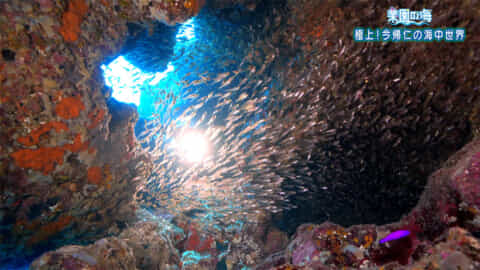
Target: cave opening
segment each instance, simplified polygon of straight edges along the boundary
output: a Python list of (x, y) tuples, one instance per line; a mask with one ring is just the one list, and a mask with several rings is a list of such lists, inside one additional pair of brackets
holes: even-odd
[[(307, 105), (318, 97), (324, 97), (320, 89), (304, 96), (310, 98), (304, 105), (292, 109), (288, 95), (308, 88), (285, 81), (294, 68), (303, 65), (296, 73), (300, 74), (310, 67), (304, 63), (305, 55), (299, 55), (300, 38), (295, 39), (293, 46), (286, 46), (280, 32), (288, 28), (287, 19), (278, 3), (266, 3), (252, 12), (240, 7), (219, 11), (206, 8), (198, 15), (182, 25), (171, 27), (158, 23), (151, 25), (129, 25), (130, 34), (121, 55), (115, 60), (103, 66), (107, 86), (113, 89), (112, 97), (122, 102), (134, 104), (139, 114), (135, 132), (144, 149), (153, 156), (153, 170), (139, 196), (140, 203), (154, 215), (170, 218), (180, 214), (217, 228), (248, 223), (258, 208), (265, 209), (272, 215), (274, 225), (292, 235), (298, 225), (308, 222), (317, 223), (329, 221), (345, 226), (360, 224), (384, 224), (396, 221), (415, 206), (429, 175), (452, 153), (463, 145), (471, 136), (468, 124), (453, 125), (451, 120), (444, 127), (432, 130), (427, 120), (414, 127), (402, 125), (389, 129), (384, 125), (395, 121), (391, 116), (397, 108), (391, 108), (382, 103), (382, 99), (372, 100), (377, 117), (349, 108), (333, 111), (334, 115), (322, 116), (308, 120), (323, 123), (316, 129), (296, 131), (306, 115), (316, 113), (310, 109), (324, 103)], [(425, 138), (443, 131), (451, 124), (447, 132), (456, 134), (455, 139), (439, 138), (424, 144)], [(356, 112), (361, 120), (373, 122), (363, 127), (357, 122), (345, 123), (345, 114)], [(337, 101), (325, 96), (331, 107)], [(199, 159), (194, 162), (181, 163), (182, 160)]]

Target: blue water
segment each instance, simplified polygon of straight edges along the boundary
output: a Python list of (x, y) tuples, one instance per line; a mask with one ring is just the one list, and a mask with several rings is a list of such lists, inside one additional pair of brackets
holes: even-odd
[[(178, 69), (172, 61), (168, 63), (166, 69), (155, 72), (146, 72), (137, 67), (128, 60), (122, 54), (107, 65), (101, 65), (103, 71), (106, 85), (112, 88), (112, 97), (118, 101), (125, 103), (136, 105), (140, 118), (149, 119), (156, 118), (155, 114), (162, 115), (166, 110), (166, 106), (161, 104), (154, 104), (159, 100), (167, 100), (167, 95), (171, 94), (176, 98), (177, 106), (182, 104), (180, 92), (181, 86)], [(180, 48), (184, 48), (195, 42), (195, 19), (192, 18), (179, 27), (176, 37), (176, 43), (174, 48), (174, 52), (178, 52)]]
[(9, 270), (28, 270), (29, 268), (30, 263), (26, 264), (22, 266), (14, 265), (16, 266), (10, 265), (0, 266), (0, 269)]
[[(137, 138), (142, 139), (142, 135), (154, 125), (167, 125), (172, 122), (182, 125), (178, 116), (189, 106), (202, 105), (200, 99), (210, 94), (222, 94), (226, 89), (220, 87), (222, 81), (215, 83), (212, 79), (225, 72), (240, 72), (232, 82), (233, 86), (251, 75), (248, 69), (238, 69), (248, 53), (252, 53), (250, 42), (254, 39), (250, 28), (223, 21), (207, 12), (203, 12), (179, 27), (176, 33), (173, 54), (164, 69), (146, 71), (141, 69), (142, 62), (135, 66), (134, 61), (125, 56), (120, 56), (113, 61), (101, 67), (103, 69), (106, 85), (112, 88), (112, 97), (121, 102), (133, 104), (137, 107), (140, 119), (137, 123), (136, 130)], [(217, 212), (215, 203), (197, 200), (201, 208), (185, 214), (192, 218), (199, 218), (201, 224), (213, 224), (214, 229), (229, 232), (239, 232), (249, 220), (238, 220), (230, 224), (226, 224), (221, 228), (214, 221), (224, 217), (221, 213)], [(160, 186), (167, 188), (160, 193), (168, 193), (178, 185), (178, 179), (170, 179), (171, 174), (161, 175), (155, 171), (148, 180), (149, 188), (156, 189)], [(207, 114), (206, 120), (214, 116), (221, 124), (228, 112), (227, 106), (225, 113), (213, 113), (217, 101), (214, 97), (211, 103), (195, 111), (196, 118), (191, 122), (200, 121), (201, 116)], [(207, 254), (198, 254), (192, 251), (187, 251), (181, 256), (184, 265), (204, 260), (209, 258)], [(161, 211), (153, 209), (148, 214), (168, 219), (172, 217), (167, 205), (161, 205), (166, 208)], [(237, 127), (241, 129), (257, 121), (263, 116), (259, 113), (245, 116), (245, 125)], [(151, 143), (143, 142), (143, 147), (149, 151), (153, 150), (159, 142), (156, 137), (163, 135), (154, 134)], [(247, 93), (249, 98), (254, 98), (254, 89), (243, 88), (231, 94), (239, 96), (243, 93)], [(234, 212), (242, 206), (230, 204), (226, 206)], [(258, 94), (268, 96), (270, 90), (266, 89), (263, 93), (259, 90)], [(186, 98), (193, 93), (198, 94), (196, 98)], [(154, 162), (163, 162), (163, 157), (158, 157)], [(164, 136), (163, 141), (167, 143), (172, 139)], [(155, 48), (151, 48), (151, 54), (155, 53)], [(252, 131), (243, 135), (247, 138)], [(163, 47), (161, 52), (169, 51)], [(162, 63), (154, 66), (163, 67)], [(258, 70), (263, 63), (259, 63)], [(255, 129), (261, 128), (262, 124)], [(164, 58), (159, 57), (162, 62)]]
[[(142, 143), (143, 147), (149, 152), (164, 153), (158, 149), (158, 144), (167, 145), (175, 138), (168, 138), (159, 132), (149, 132), (159, 125), (166, 126), (174, 122), (177, 127), (184, 125), (179, 117), (186, 108), (199, 105), (199, 109), (195, 109), (194, 117), (189, 123), (201, 129), (207, 128), (205, 119), (215, 119), (214, 125), (225, 125), (225, 119), (229, 112), (229, 106), (223, 106), (222, 111), (212, 114), (221, 98), (213, 98), (206, 104), (202, 103), (201, 98), (211, 94), (224, 94), (229, 87), (221, 88), (222, 80), (215, 82), (214, 78), (223, 73), (237, 74), (230, 85), (237, 85), (251, 76), (250, 70), (241, 65), (247, 55), (253, 53), (252, 46), (255, 40), (248, 17), (242, 22), (233, 22), (222, 20), (203, 10), (198, 16), (193, 18), (177, 28), (172, 53), (164, 69), (162, 62), (170, 56), (163, 56), (154, 55), (156, 51), (164, 53), (169, 51), (164, 43), (157, 51), (155, 41), (163, 38), (144, 35), (145, 41), (137, 41), (136, 44), (144, 44), (152, 47), (138, 49), (138, 52), (126, 52), (126, 56), (120, 56), (112, 62), (102, 66), (104, 73), (106, 85), (112, 88), (112, 97), (119, 101), (136, 105), (140, 118), (135, 129), (137, 137)], [(168, 193), (181, 184), (178, 180), (171, 177), (172, 173), (168, 171), (161, 175), (154, 172), (148, 181), (149, 187), (163, 194)], [(203, 223), (211, 223), (220, 216), (214, 209), (208, 208), (208, 203), (204, 203), (204, 208), (202, 213)], [(233, 92), (232, 101), (242, 93), (253, 99), (262, 94), (259, 90), (255, 95), (253, 87), (242, 87), (241, 90)], [(245, 124), (238, 127), (237, 132), (262, 118), (261, 113), (242, 115)], [(166, 35), (165, 39), (171, 40), (171, 29), (162, 29), (155, 31), (153, 35)], [(158, 163), (163, 161), (165, 157), (161, 156), (153, 161)], [(149, 142), (141, 141), (152, 134)], [(196, 98), (187, 98), (192, 93), (197, 94)], [(263, 63), (257, 63), (256, 69), (259, 70)], [(254, 131), (241, 135), (246, 138)], [(231, 210), (235, 210), (238, 206), (230, 205)], [(147, 66), (159, 67), (160, 71)], [(268, 88), (263, 95), (268, 96)], [(152, 58), (159, 61), (151, 63)], [(264, 124), (260, 124), (255, 128), (258, 129)], [(148, 51), (152, 56), (144, 55)], [(242, 147), (249, 147), (246, 142)], [(161, 142), (157, 139), (163, 135)], [(147, 71), (143, 71), (140, 66), (144, 67)], [(130, 55), (130, 61), (125, 57)], [(225, 143), (220, 140), (217, 144)], [(134, 59), (131, 55), (139, 57)], [(220, 146), (214, 144), (213, 148)]]

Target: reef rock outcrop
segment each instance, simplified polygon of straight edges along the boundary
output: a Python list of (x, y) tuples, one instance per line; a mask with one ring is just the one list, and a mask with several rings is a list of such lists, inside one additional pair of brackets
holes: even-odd
[(93, 244), (86, 246), (66, 246), (54, 251), (48, 252), (43, 255), (32, 263), (31, 268), (40, 270), (45, 269), (130, 269), (175, 269), (179, 263), (179, 256), (175, 249), (166, 240), (161, 237), (158, 225), (146, 222), (145, 221), (123, 231), (118, 237), (111, 237), (102, 239), (97, 241)]
[[(256, 268), (261, 269), (337, 269), (341, 267), (348, 269), (366, 268), (371, 269), (434, 269), (476, 269), (480, 267), (480, 241), (471, 234), (478, 235), (479, 228), (480, 192), (480, 139), (477, 139), (464, 147), (449, 159), (441, 168), (431, 175), (422, 197), (415, 208), (398, 222), (381, 226), (371, 225), (358, 225), (347, 228), (328, 222), (320, 225), (304, 224), (299, 227), (285, 250), (272, 255)], [(391, 233), (400, 230), (409, 231), (410, 235), (386, 242), (379, 241)]]

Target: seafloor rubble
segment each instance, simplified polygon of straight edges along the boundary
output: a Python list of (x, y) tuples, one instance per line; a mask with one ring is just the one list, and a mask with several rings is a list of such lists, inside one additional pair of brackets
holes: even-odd
[[(158, 224), (142, 223), (127, 227), (136, 221), (134, 197), (137, 176), (146, 173), (142, 163), (147, 158), (136, 153), (133, 129), (137, 116), (133, 107), (105, 99), (110, 95), (102, 84), (99, 64), (117, 55), (127, 32), (126, 22), (158, 20), (170, 24), (184, 21), (198, 12), (204, 3), (196, 0), (162, 1), (136, 0), (101, 1), (67, 0), (0, 1), (0, 47), (2, 54), (0, 65), (0, 248), (0, 262), (49, 250), (32, 264), (32, 269), (212, 269), (221, 263), (228, 269), (239, 268), (238, 262), (259, 269), (333, 269), (344, 268), (415, 269), (480, 269), (480, 242), (471, 234), (480, 231), (480, 140), (474, 140), (454, 155), (436, 172), (432, 174), (417, 206), (398, 222), (382, 226), (360, 225), (346, 228), (330, 223), (301, 225), (291, 238), (268, 223), (249, 228), (232, 238), (229, 253), (222, 257), (224, 236), (201, 233), (194, 223), (174, 222), (180, 230), (169, 239), (160, 234)], [(462, 48), (455, 57), (464, 57), (463, 61), (443, 61), (437, 58), (435, 67), (444, 66), (441, 71), (428, 69), (431, 63), (424, 59), (414, 59), (422, 62), (427, 72), (420, 74), (409, 72), (407, 78), (432, 76), (438, 72), (450, 72), (451, 81), (440, 80), (440, 85), (459, 93), (456, 100), (448, 101), (448, 96), (423, 95), (423, 107), (437, 109), (422, 116), (422, 123), (444, 120), (436, 124), (444, 128), (425, 132), (425, 137), (439, 142), (444, 130), (455, 129), (463, 139), (468, 136), (462, 133), (469, 128), (478, 137), (480, 118), (471, 89), (478, 92), (478, 37), (473, 34), (480, 22), (470, 16), (479, 10), (477, 1), (436, 1), (429, 5), (445, 12), (436, 22), (441, 25), (454, 16), (458, 25), (466, 28), (472, 39), (464, 44), (454, 44)], [(365, 2), (347, 8), (333, 2), (314, 8), (305, 8), (309, 1), (291, 1), (292, 27), (299, 29), (306, 54), (316, 49), (334, 50), (339, 33), (334, 26), (350, 34), (352, 29), (343, 24), (342, 20), (352, 24), (366, 22), (367, 17), (383, 17)], [(350, 85), (357, 88), (351, 98), (373, 100), (381, 94), (368, 94), (368, 73), (364, 79)], [(422, 54), (426, 45), (419, 44), (395, 55), (403, 64)], [(366, 49), (351, 56), (350, 63), (369, 63), (380, 49)], [(412, 235), (384, 244), (377, 241), (390, 232), (406, 228)], [(246, 5), (249, 10), (255, 10), (255, 1), (216, 1), (213, 5), (222, 8), (236, 2)], [(348, 81), (338, 69), (331, 81)], [(354, 9), (370, 15), (360, 19), (353, 14)], [(438, 57), (446, 50), (444, 45), (433, 49)], [(455, 111), (450, 116), (434, 118), (443, 111)], [(398, 102), (412, 103), (408, 94)], [(441, 155), (451, 154), (453, 149), (445, 147)], [(394, 134), (386, 137), (389, 142), (398, 140)], [(465, 118), (470, 119), (455, 126), (453, 122)], [(415, 119), (405, 113), (405, 118), (417, 123)], [(458, 144), (459, 139), (452, 139), (450, 146)], [(372, 62), (370, 73), (378, 72)], [(368, 123), (351, 126), (357, 130)], [(348, 63), (338, 60), (337, 68)], [(393, 86), (399, 90), (409, 85)], [(343, 93), (336, 92), (336, 100)], [(399, 126), (409, 122), (398, 121)], [(390, 118), (382, 121), (397, 122)], [(401, 69), (399, 64), (391, 67)]]

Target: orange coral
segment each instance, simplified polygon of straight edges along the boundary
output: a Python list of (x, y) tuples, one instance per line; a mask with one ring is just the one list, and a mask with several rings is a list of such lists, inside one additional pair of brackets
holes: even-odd
[(76, 97), (66, 97), (61, 100), (57, 105), (55, 110), (57, 115), (65, 119), (70, 119), (78, 117), (80, 113), (85, 107), (80, 98)]
[(301, 38), (302, 42), (305, 42), (308, 36), (309, 37), (320, 38), (322, 35), (324, 31), (323, 27), (319, 25), (315, 26), (313, 26), (305, 27), (301, 29)]
[(60, 147), (44, 147), (46, 148), (32, 149), (22, 149), (15, 152), (11, 154), (12, 158), (14, 159), (17, 166), (23, 168), (28, 168), (43, 172), (46, 175), (53, 171), (56, 165), (59, 164), (59, 165), (63, 164), (64, 149)]
[(366, 248), (370, 247), (370, 246), (373, 242), (373, 237), (369, 235), (365, 235), (364, 238), (365, 241), (364, 245)]
[[(43, 172), (46, 175), (53, 171), (56, 165), (60, 165), (63, 164), (63, 157), (67, 149), (71, 152), (78, 152), (83, 151), (88, 149), (89, 142), (81, 142), (81, 134), (78, 134), (75, 138), (73, 144), (68, 144), (58, 147), (47, 147), (36, 149), (22, 149), (15, 152), (11, 154), (14, 159), (17, 166), (23, 168), (28, 168)], [(26, 137), (19, 138), (20, 141), (25, 144), (28, 145), (33, 142), (34, 138), (32, 134), (32, 139), (21, 139)], [(62, 124), (58, 126), (63, 127)]]
[(60, 33), (67, 42), (72, 42), (76, 41), (81, 30), (80, 27), (84, 17), (88, 10), (88, 7), (84, 0), (71, 0), (69, 3), (68, 10), (63, 14), (62, 21), (62, 26), (60, 29)]
[(90, 129), (95, 128), (103, 119), (105, 115), (105, 110), (104, 110), (100, 108), (91, 112), (88, 116), (91, 120), (92, 121), (90, 125), (87, 127)]
[(98, 185), (102, 182), (103, 177), (103, 173), (101, 168), (97, 166), (95, 166), (89, 168), (87, 174), (87, 179), (90, 183)]
[(88, 149), (88, 142), (82, 142), (81, 135), (82, 134), (77, 134), (77, 136), (75, 138), (73, 143), (64, 146), (64, 149), (74, 153), (83, 151)]
[(102, 168), (97, 166), (90, 167), (87, 172), (87, 179), (89, 183), (99, 185), (103, 184), (110, 188), (110, 183), (109, 183), (113, 178), (112, 173), (111, 175), (110, 167), (109, 165), (105, 165), (102, 171)]
[(318, 38), (323, 34), (323, 27), (321, 26), (317, 26), (310, 32), (310, 36), (311, 35)]
[(17, 139), (18, 142), (26, 146), (32, 146), (38, 144), (40, 140), (41, 135), (42, 135), (48, 132), (52, 129), (55, 129), (56, 132), (63, 131), (67, 131), (69, 127), (65, 124), (61, 122), (54, 121), (41, 126), (35, 130), (31, 132), (28, 136), (21, 137)]

